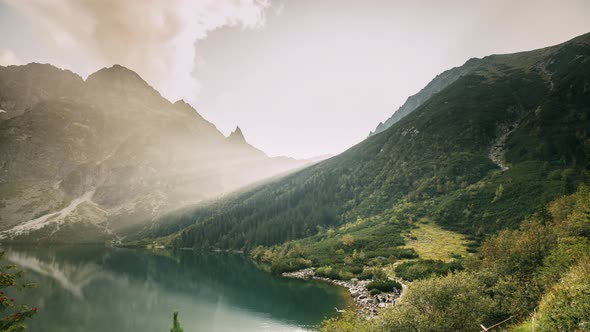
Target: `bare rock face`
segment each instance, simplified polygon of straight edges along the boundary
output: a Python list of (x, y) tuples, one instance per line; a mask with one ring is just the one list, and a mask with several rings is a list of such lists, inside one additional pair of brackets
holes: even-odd
[(12, 66), (4, 67), (0, 66), (0, 109), (4, 111), (0, 113), (0, 121), (20, 115), (27, 109), (31, 108), (43, 100), (52, 99), (56, 99), (71, 98), (82, 93), (83, 87), (83, 81), (81, 77), (67, 70), (60, 69), (47, 64), (30, 63), (24, 66)]
[[(62, 222), (97, 222), (91, 229), (100, 233), (94, 239), (101, 240), (127, 234), (174, 208), (193, 203), (300, 165), (297, 161), (268, 158), (263, 152), (247, 144), (240, 131), (228, 139), (190, 105), (182, 100), (172, 104), (133, 71), (118, 65), (99, 70), (84, 81), (76, 74), (47, 65), (30, 64), (25, 66), (0, 67), (0, 138), (0, 230), (4, 239), (14, 238), (16, 233), (9, 231), (18, 225), (22, 226), (16, 237), (27, 241), (36, 239), (68, 241), (57, 226)], [(82, 196), (84, 201), (69, 210), (61, 211)], [(45, 222), (44, 227), (31, 226), (34, 220)]]
[(237, 126), (235, 130), (229, 135), (228, 140), (229, 140), (236, 143), (246, 143), (246, 141), (242, 132), (239, 126)]

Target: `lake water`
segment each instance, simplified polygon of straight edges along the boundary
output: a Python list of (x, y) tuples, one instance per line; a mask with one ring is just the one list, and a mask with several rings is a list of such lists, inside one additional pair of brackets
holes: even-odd
[(38, 283), (38, 287), (15, 295), (20, 301), (39, 308), (38, 316), (26, 322), (30, 332), (119, 332), (166, 332), (170, 330), (173, 311), (179, 311), (180, 322), (185, 332), (268, 331), (304, 331), (318, 325), (324, 318), (336, 315), (334, 307), (343, 308), (349, 301), (345, 290), (325, 283), (290, 279), (273, 276), (258, 269), (241, 255), (219, 253), (201, 253), (189, 251), (152, 251), (82, 246), (68, 246), (52, 248), (5, 248), (5, 258), (26, 269), (25, 280)]

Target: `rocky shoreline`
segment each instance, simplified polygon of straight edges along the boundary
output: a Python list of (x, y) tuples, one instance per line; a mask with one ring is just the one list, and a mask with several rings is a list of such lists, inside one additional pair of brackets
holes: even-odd
[[(383, 308), (392, 307), (398, 300), (402, 293), (383, 293), (375, 295), (370, 295), (366, 287), (372, 280), (363, 280), (351, 279), (350, 281), (336, 280), (328, 278), (316, 276), (313, 268), (305, 269), (293, 272), (286, 272), (282, 274), (283, 277), (305, 279), (312, 279), (327, 282), (342, 287), (346, 288), (349, 292), (355, 304), (355, 311), (359, 314), (364, 316), (368, 319), (375, 318), (378, 314), (379, 309)], [(401, 285), (405, 288), (405, 285)]]

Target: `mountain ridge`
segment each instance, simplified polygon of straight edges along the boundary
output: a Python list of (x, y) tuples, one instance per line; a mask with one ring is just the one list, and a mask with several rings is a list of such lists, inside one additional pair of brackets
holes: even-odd
[[(590, 151), (585, 148), (588, 137), (589, 88), (590, 52), (587, 41), (590, 33), (555, 47), (484, 59), (479, 69), (460, 77), (384, 132), (370, 137), (339, 155), (270, 183), (236, 193), (222, 200), (181, 210), (161, 218), (141, 234), (143, 238), (172, 237), (175, 247), (244, 249), (250, 250), (258, 246), (281, 246), (278, 251), (285, 252), (300, 243), (302, 249), (297, 256), (310, 260), (315, 267), (325, 264), (324, 258), (339, 263), (353, 250), (364, 251), (368, 259), (377, 256), (406, 255), (393, 240), (419, 220), (431, 220), (448, 229), (466, 234), (476, 243), (486, 236), (504, 228), (514, 228), (526, 217), (540, 210), (553, 198), (572, 192), (579, 183), (587, 182)], [(504, 170), (489, 157), (490, 149), (503, 133), (501, 127), (518, 123), (504, 143), (508, 169)], [(348, 248), (338, 244), (337, 237), (351, 235), (357, 244)], [(393, 242), (389, 245), (382, 234), (389, 234)], [(543, 195), (530, 195), (540, 191)]]
[(580, 43), (585, 44), (590, 43), (590, 33), (586, 33), (564, 42), (534, 50), (515, 52), (517, 53), (497, 54), (488, 55), (482, 58), (471, 58), (461, 66), (446, 70), (439, 74), (417, 93), (411, 96), (384, 122), (380, 122), (376, 128), (368, 134), (371, 136), (377, 134), (387, 129), (420, 106), (431, 97), (435, 94), (441, 91), (462, 76), (469, 74), (477, 70), (485, 70), (485, 66), (495, 61), (513, 57), (519, 57), (526, 56), (534, 52), (538, 54), (554, 51), (567, 44)]
[[(0, 67), (0, 108), (7, 112), (0, 114), (0, 230), (7, 231), (18, 225), (31, 232), (18, 232), (19, 241), (76, 242), (99, 242), (132, 232), (134, 228), (171, 209), (217, 195), (272, 175), (305, 165), (301, 160), (268, 158), (263, 152), (248, 144), (234, 144), (184, 100), (170, 103), (136, 73), (119, 65), (100, 69), (85, 80), (70, 71), (60, 69), (51, 65), (30, 64), (22, 66)], [(72, 203), (79, 202), (63, 215), (57, 213)], [(43, 227), (31, 226), (39, 220), (44, 220)], [(4, 232), (5, 240), (16, 233)]]

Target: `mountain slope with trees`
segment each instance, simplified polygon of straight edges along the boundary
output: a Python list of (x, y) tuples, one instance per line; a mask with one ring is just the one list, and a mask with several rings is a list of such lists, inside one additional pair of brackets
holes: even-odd
[[(226, 198), (166, 215), (141, 233), (139, 237), (172, 236), (174, 247), (252, 249), (259, 245), (271, 246), (303, 238), (314, 239), (313, 244), (326, 243), (322, 250), (334, 253), (329, 257), (337, 262), (357, 251), (381, 252), (378, 256), (389, 256), (404, 242), (396, 235), (421, 220), (432, 220), (446, 228), (466, 234), (470, 240), (478, 242), (485, 236), (506, 228), (515, 228), (526, 217), (540, 210), (555, 197), (573, 192), (578, 184), (588, 180), (590, 109), (590, 33), (559, 45), (538, 50), (513, 54), (489, 56), (477, 61), (479, 65), (434, 95), (414, 111), (380, 134), (374, 135), (338, 156), (280, 179), (247, 189)], [(508, 163), (506, 169), (501, 168), (490, 155), (492, 149), (505, 134), (507, 138), (499, 150)], [(332, 237), (347, 234), (357, 238), (354, 245), (347, 246)], [(314, 256), (313, 250), (304, 246), (302, 257)], [(391, 234), (389, 243), (380, 240), (379, 234)], [(311, 260), (314, 265), (319, 263), (317, 257)]]
[(467, 61), (464, 65), (450, 69), (438, 75), (422, 89), (416, 94), (409, 97), (400, 108), (393, 113), (385, 122), (380, 122), (373, 132), (371, 132), (369, 136), (374, 135), (384, 131), (403, 118), (418, 108), (434, 95), (453, 83), (459, 78), (470, 73), (481, 65), (481, 59), (474, 58)]

